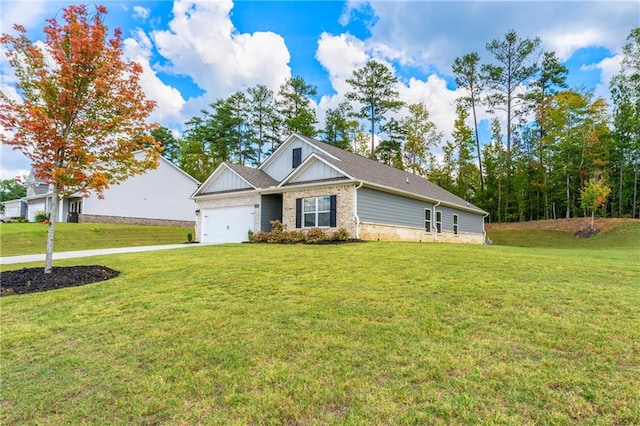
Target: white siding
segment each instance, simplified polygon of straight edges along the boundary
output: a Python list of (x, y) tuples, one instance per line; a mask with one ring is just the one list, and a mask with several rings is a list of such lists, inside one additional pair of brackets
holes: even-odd
[(313, 163), (308, 166), (300, 175), (295, 178), (292, 182), (305, 182), (309, 181), (335, 178), (346, 177), (344, 175), (328, 165), (316, 159)]
[(99, 199), (94, 195), (84, 200), (83, 213), (89, 215), (96, 215), (191, 221), (195, 220), (196, 203), (188, 198), (197, 189), (197, 183), (182, 172), (165, 161), (161, 160), (157, 169), (147, 171), (145, 174), (133, 176), (119, 185), (114, 185), (104, 192), (104, 199)]
[(287, 148), (277, 152), (277, 157), (272, 157), (267, 165), (262, 170), (276, 180), (281, 181), (292, 172), (293, 168), (292, 165), (293, 149), (298, 148), (302, 149), (301, 153), (302, 163), (311, 153), (323, 153), (308, 143), (299, 139), (295, 139)]
[(202, 191), (207, 193), (212, 192), (227, 191), (231, 190), (246, 189), (252, 188), (245, 180), (241, 178), (235, 173), (226, 167), (217, 178), (206, 188)]

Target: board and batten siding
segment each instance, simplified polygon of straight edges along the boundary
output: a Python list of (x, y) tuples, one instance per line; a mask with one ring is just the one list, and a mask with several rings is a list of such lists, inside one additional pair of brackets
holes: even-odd
[(297, 148), (301, 148), (301, 155), (302, 163), (310, 155), (313, 153), (321, 153), (321, 151), (306, 142), (296, 138), (286, 149), (279, 152), (277, 156), (272, 159), (262, 170), (276, 180), (281, 181), (292, 172), (293, 149)]
[(283, 207), (282, 195), (263, 195), (261, 198), (261, 231), (266, 232), (271, 232), (272, 228), (271, 221), (278, 220), (282, 223), (282, 205)]
[(234, 190), (244, 189), (248, 189), (252, 188), (245, 180), (240, 177), (230, 169), (225, 169), (211, 184), (206, 190), (206, 192), (216, 192)]
[(344, 177), (344, 175), (339, 172), (334, 168), (321, 161), (317, 160), (311, 164), (298, 176), (292, 182), (304, 182)]
[[(425, 227), (425, 209), (433, 209), (435, 204), (404, 197), (367, 188), (359, 188), (357, 196), (358, 216), (361, 222), (366, 222), (420, 228)], [(468, 233), (483, 234), (483, 216), (445, 206), (439, 206), (434, 209), (442, 212), (442, 231), (453, 231), (453, 215), (457, 214), (459, 218), (459, 232)], [(432, 227), (436, 222), (436, 216), (432, 213)]]
[(357, 193), (357, 213), (361, 222), (367, 222), (421, 228), (425, 227), (424, 212), (425, 208), (432, 208), (433, 204), (428, 203), (421, 201), (379, 191), (368, 188), (360, 188)]

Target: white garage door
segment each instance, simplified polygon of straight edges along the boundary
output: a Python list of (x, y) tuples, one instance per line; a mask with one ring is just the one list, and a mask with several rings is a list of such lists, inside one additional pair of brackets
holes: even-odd
[(202, 235), (202, 242), (228, 243), (233, 242), (242, 242), (248, 240), (248, 230), (253, 230), (254, 218), (254, 206), (242, 206), (240, 207), (234, 207), (210, 209), (203, 210)]

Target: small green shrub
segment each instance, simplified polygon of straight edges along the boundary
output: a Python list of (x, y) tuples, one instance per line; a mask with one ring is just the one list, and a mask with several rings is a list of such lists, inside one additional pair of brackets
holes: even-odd
[(193, 241), (193, 235), (192, 233), (188, 233), (187, 235), (187, 239), (188, 243), (192, 243)]
[(247, 233), (247, 240), (250, 242), (252, 242), (254, 238), (254, 233), (250, 228)]
[(42, 211), (40, 211), (35, 215), (34, 220), (36, 222), (43, 222), (48, 221), (50, 216), (46, 213)]

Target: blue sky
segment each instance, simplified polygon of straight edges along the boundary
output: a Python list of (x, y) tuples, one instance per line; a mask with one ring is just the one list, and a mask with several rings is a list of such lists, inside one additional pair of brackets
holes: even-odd
[[(640, 3), (635, 1), (407, 1), (237, 1), (225, 0), (203, 1), (101, 1), (110, 10), (106, 20), (110, 28), (121, 27), (125, 40), (125, 56), (142, 64), (145, 71), (142, 85), (148, 97), (159, 102), (152, 120), (179, 132), (182, 124), (217, 99), (258, 84), (265, 84), (275, 91), (286, 78), (299, 74), (319, 89), (315, 100), (319, 122), (323, 124), (325, 110), (339, 104), (348, 89), (345, 79), (370, 59), (382, 61), (392, 67), (400, 81), (398, 89), (407, 103), (426, 102), (433, 120), (447, 138), (451, 133), (455, 112), (454, 100), (459, 96), (451, 72), (451, 64), (456, 57), (475, 51), (487, 62), (491, 59), (484, 46), (514, 28), (521, 37), (540, 37), (545, 50), (554, 50), (569, 69), (569, 85), (594, 90), (597, 95), (608, 98), (608, 80), (618, 71), (621, 48), (630, 30), (640, 24)], [(32, 39), (41, 39), (45, 19), (61, 15), (60, 10), (71, 3), (51, 1), (0, 1), (0, 30), (8, 33), (15, 22), (25, 25)], [(30, 166), (25, 157), (2, 145), (0, 177), (4, 179), (25, 173)], [(0, 89), (12, 95), (12, 73), (4, 57), (0, 61)]]

